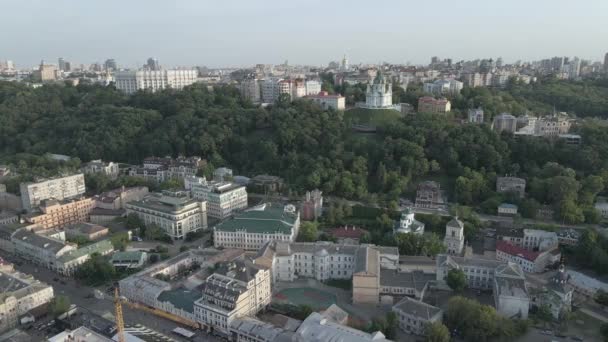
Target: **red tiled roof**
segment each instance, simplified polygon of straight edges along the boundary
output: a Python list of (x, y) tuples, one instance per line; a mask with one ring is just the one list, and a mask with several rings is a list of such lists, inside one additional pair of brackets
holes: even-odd
[(341, 227), (330, 230), (330, 232), (334, 237), (339, 238), (355, 238), (360, 239), (367, 231), (363, 229), (357, 227), (351, 226), (353, 227)]
[(516, 246), (511, 244), (506, 241), (501, 240), (496, 242), (496, 250), (510, 255), (517, 256), (521, 257), (529, 261), (534, 262), (538, 257), (542, 253), (538, 252), (535, 252), (527, 250), (521, 247)]

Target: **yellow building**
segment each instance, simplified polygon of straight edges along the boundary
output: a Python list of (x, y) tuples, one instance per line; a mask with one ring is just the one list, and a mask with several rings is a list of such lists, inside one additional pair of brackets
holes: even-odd
[(59, 201), (54, 199), (43, 201), (40, 206), (40, 212), (33, 213), (26, 216), (26, 220), (31, 223), (38, 224), (45, 229), (60, 228), (70, 224), (89, 221), (89, 217), (91, 210), (95, 207), (95, 202), (93, 198), (83, 198)]

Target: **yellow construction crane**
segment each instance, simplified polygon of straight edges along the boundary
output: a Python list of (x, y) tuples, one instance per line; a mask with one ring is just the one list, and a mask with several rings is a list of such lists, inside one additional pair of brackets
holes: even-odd
[(115, 287), (114, 295), (115, 317), (117, 328), (117, 332), (118, 342), (125, 342), (124, 329), (124, 324), (122, 311), (121, 300), (120, 300), (118, 287)]

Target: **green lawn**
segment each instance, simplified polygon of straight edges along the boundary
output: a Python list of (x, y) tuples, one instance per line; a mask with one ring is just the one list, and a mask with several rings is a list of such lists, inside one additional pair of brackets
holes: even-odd
[(375, 110), (363, 108), (355, 108), (348, 110), (344, 113), (344, 119), (351, 119), (353, 124), (357, 124), (377, 126), (393, 123), (404, 116), (398, 111), (390, 109), (379, 109)]

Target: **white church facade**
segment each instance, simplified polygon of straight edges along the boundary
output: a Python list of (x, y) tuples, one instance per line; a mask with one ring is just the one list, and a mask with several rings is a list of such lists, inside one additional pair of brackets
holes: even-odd
[(365, 108), (372, 109), (394, 109), (395, 107), (392, 102), (392, 83), (386, 80), (380, 71), (379, 71), (374, 79), (367, 85), (366, 96)]

